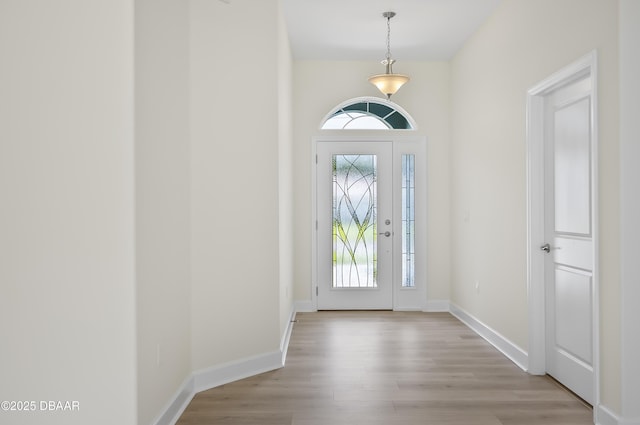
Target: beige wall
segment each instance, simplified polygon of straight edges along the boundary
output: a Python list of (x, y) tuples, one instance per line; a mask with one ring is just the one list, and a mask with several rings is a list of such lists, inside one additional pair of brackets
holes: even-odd
[(188, 55), (189, 48), (188, 15), (188, 2), (180, 0), (136, 0), (135, 16), (136, 114), (136, 220), (138, 407), (138, 423), (142, 425), (151, 424), (162, 411), (191, 371), (190, 292), (189, 152)]
[(0, 1), (0, 241), (0, 400), (42, 400), (79, 401), (79, 412), (0, 412), (0, 422), (8, 424), (136, 425), (136, 383), (134, 237), (133, 4), (131, 0), (96, 1), (91, 0)]
[(227, 4), (218, 1), (195, 0), (190, 3), (190, 29), (191, 233), (191, 336), (192, 369), (198, 370), (278, 350), (280, 338), (279, 180), (278, 75), (278, 14), (277, 1), (256, 0)]
[[(601, 352), (602, 402), (618, 411), (620, 401), (619, 340), (619, 274), (618, 107), (617, 2), (609, 0), (542, 0), (538, 1), (506, 0), (452, 60), (452, 227), (452, 301), (510, 340), (526, 350), (528, 341), (528, 315), (526, 286), (525, 111), (526, 90), (536, 83), (594, 49), (598, 51), (599, 164), (600, 264)], [(473, 287), (476, 281), (480, 282), (479, 292)]]
[[(375, 61), (294, 61), (294, 154), (295, 232), (295, 287), (294, 300), (310, 302), (312, 285), (311, 266), (311, 167), (312, 137), (319, 135), (318, 128), (324, 116), (343, 101), (360, 96), (383, 96), (366, 80), (369, 76), (383, 71), (383, 66)], [(427, 297), (431, 300), (449, 300), (449, 290), (449, 138), (450, 67), (447, 62), (412, 62), (398, 61), (395, 66), (395, 71), (411, 75), (411, 79), (391, 100), (403, 107), (415, 120), (419, 128), (417, 133), (427, 137), (428, 195), (429, 213), (428, 220)]]
[(288, 324), (292, 304), (291, 155), (291, 57), (282, 14), (277, 1), (230, 4), (206, 1), (138, 0), (136, 11), (136, 135), (137, 207), (139, 423), (153, 423), (192, 372), (276, 351)]

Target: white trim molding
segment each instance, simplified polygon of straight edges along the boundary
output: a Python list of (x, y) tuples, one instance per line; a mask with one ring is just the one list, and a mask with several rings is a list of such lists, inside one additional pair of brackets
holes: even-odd
[(229, 383), (283, 367), (282, 359), (284, 354), (280, 351), (276, 351), (269, 353), (247, 358), (194, 372), (181, 386), (154, 423), (154, 425), (175, 425), (195, 395), (200, 392)]
[(175, 425), (195, 395), (200, 392), (226, 384), (284, 367), (292, 330), (295, 321), (296, 309), (292, 306), (288, 322), (281, 338), (279, 350), (230, 362), (193, 372), (182, 384), (152, 425)]
[(283, 366), (282, 361), (282, 354), (279, 350), (272, 352), (250, 357), (200, 370), (193, 373), (193, 387), (196, 393), (220, 386), (225, 384), (281, 368)]
[(281, 356), (281, 364), (284, 368), (285, 363), (292, 330), (295, 322), (296, 313), (295, 306), (292, 305), (287, 324), (284, 333), (281, 338), (280, 348)]
[(597, 406), (597, 408), (594, 408), (594, 412), (595, 424), (600, 425), (621, 425), (620, 418), (614, 413), (609, 409), (602, 405)]
[(527, 353), (511, 341), (464, 310), (451, 302), (450, 307), (450, 313), (457, 318), (498, 350), (519, 367), (525, 371), (527, 370), (528, 361), (528, 357)]
[(640, 425), (640, 418), (631, 419), (627, 418), (621, 417), (616, 414), (610, 409), (602, 405), (598, 405), (594, 410), (595, 424), (600, 425)]
[(640, 425), (640, 335), (637, 328), (640, 321), (640, 270), (637, 263), (640, 256), (640, 246), (638, 242), (640, 235), (640, 198), (638, 190), (640, 171), (638, 164), (640, 157), (640, 123), (640, 84), (638, 77), (640, 70), (640, 53), (637, 47), (637, 41), (640, 34), (638, 23), (640, 16), (640, 3), (636, 0), (621, 0), (619, 4), (619, 34), (620, 78), (619, 82), (620, 102), (620, 234), (621, 241), (620, 254), (621, 279), (620, 283), (621, 323), (621, 361), (620, 365), (621, 385), (621, 415), (631, 424)]
[(193, 377), (189, 376), (182, 384), (167, 405), (162, 413), (153, 423), (155, 425), (174, 425), (186, 409), (193, 398), (195, 394), (193, 386)]

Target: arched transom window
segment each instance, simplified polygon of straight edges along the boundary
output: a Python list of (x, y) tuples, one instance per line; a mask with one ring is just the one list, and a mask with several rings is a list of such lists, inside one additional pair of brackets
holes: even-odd
[(321, 129), (341, 129), (349, 130), (353, 129), (382, 130), (396, 129), (409, 130), (415, 129), (415, 123), (411, 117), (400, 107), (396, 104), (388, 100), (374, 97), (365, 97), (348, 100), (335, 108), (322, 120)]

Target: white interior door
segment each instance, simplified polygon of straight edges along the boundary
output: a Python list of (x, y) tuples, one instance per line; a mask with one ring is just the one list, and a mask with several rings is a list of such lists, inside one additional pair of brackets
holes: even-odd
[(317, 240), (318, 274), (317, 299), (318, 309), (391, 309), (393, 305), (392, 292), (393, 239), (392, 194), (392, 142), (346, 142), (317, 142)]
[(588, 76), (554, 91), (545, 97), (545, 243), (541, 247), (545, 257), (546, 331), (546, 369), (548, 373), (592, 405), (594, 398), (593, 352), (594, 284), (593, 272), (594, 266), (592, 192), (592, 167), (591, 78)]

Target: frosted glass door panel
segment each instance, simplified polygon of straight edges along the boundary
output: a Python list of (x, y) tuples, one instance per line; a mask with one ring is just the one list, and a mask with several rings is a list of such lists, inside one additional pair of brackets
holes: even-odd
[(356, 287), (377, 288), (377, 252), (376, 248), (377, 214), (377, 186), (376, 182), (377, 172), (377, 155), (333, 155), (333, 288)]

